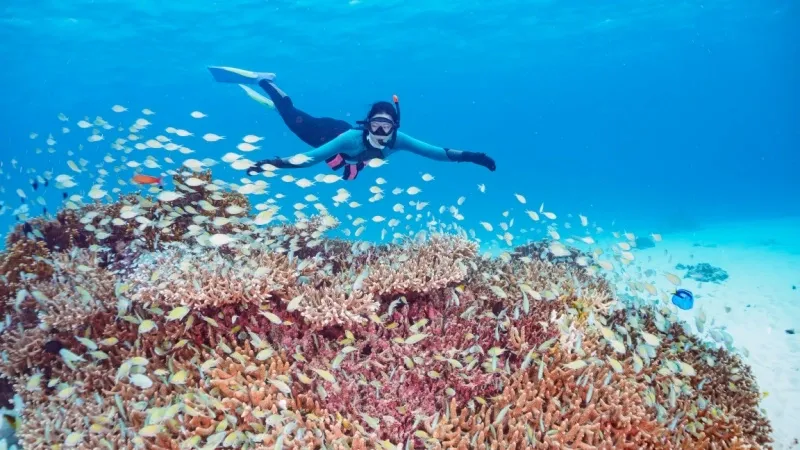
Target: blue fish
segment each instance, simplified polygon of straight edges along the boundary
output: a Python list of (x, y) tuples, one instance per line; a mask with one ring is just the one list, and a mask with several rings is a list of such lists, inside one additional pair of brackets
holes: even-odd
[(672, 295), (672, 303), (682, 310), (690, 310), (693, 306), (694, 301), (694, 297), (692, 293), (685, 289), (679, 289)]

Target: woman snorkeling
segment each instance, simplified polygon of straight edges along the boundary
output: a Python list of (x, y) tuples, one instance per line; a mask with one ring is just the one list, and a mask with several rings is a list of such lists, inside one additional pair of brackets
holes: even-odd
[(395, 152), (406, 151), (431, 159), (441, 161), (468, 162), (480, 165), (492, 171), (496, 169), (495, 161), (484, 153), (455, 150), (434, 146), (418, 140), (398, 131), (400, 124), (400, 110), (397, 96), (393, 97), (394, 104), (384, 101), (373, 103), (364, 121), (359, 121), (355, 127), (345, 121), (329, 118), (313, 117), (295, 107), (289, 97), (274, 84), (275, 75), (271, 73), (260, 73), (227, 67), (208, 67), (216, 81), (246, 85), (257, 84), (266, 92), (289, 129), (303, 141), (315, 149), (286, 159), (278, 157), (257, 162), (248, 170), (248, 174), (253, 175), (263, 172), (271, 166), (278, 168), (302, 168), (312, 166), (324, 160), (334, 171), (344, 167), (343, 176), (344, 180), (353, 180), (372, 158), (386, 159)]

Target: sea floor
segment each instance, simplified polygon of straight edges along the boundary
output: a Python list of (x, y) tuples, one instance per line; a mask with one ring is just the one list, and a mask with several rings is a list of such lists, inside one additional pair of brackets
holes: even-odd
[(682, 286), (692, 291), (696, 297), (694, 309), (681, 313), (681, 317), (694, 324), (694, 316), (700, 308), (704, 308), (709, 320), (716, 319), (717, 323), (725, 326), (734, 339), (735, 347), (746, 349), (745, 361), (751, 365), (761, 391), (768, 393), (761, 404), (774, 426), (775, 449), (799, 449), (800, 430), (797, 426), (800, 422), (800, 233), (800, 218), (729, 223), (710, 226), (698, 231), (664, 235), (658, 246), (637, 252), (637, 258), (643, 267), (684, 275), (674, 267), (679, 263), (693, 265), (700, 263), (708, 263), (726, 270), (730, 278), (718, 283), (699, 283), (694, 280), (684, 280)]

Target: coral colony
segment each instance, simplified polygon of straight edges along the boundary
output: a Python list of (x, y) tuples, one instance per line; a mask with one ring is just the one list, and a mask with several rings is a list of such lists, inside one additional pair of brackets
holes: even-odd
[[(402, 242), (379, 246), (324, 237), (338, 222), (326, 213), (289, 224), (260, 226), (227, 218), (250, 209), (246, 197), (236, 193), (217, 193), (212, 199), (199, 187), (170, 202), (131, 196), (110, 204), (77, 205), (61, 210), (54, 221), (34, 220), (8, 236), (7, 251), (0, 256), (0, 308), (7, 317), (0, 339), (3, 375), (25, 405), (16, 434), (22, 448), (141, 448), (480, 449), (566, 448), (575, 449), (703, 449), (758, 448), (770, 445), (771, 426), (758, 407), (760, 394), (749, 368), (730, 349), (687, 332), (668, 306), (636, 305), (632, 296), (617, 296), (590, 256), (569, 248), (554, 258), (544, 242), (532, 243), (496, 258), (479, 256), (477, 245), (464, 235), (423, 232)], [(191, 216), (171, 213), (201, 203), (208, 206), (196, 211), (216, 233), (203, 238)], [(139, 225), (169, 220), (172, 232), (157, 234), (158, 227)], [(125, 221), (107, 228), (109, 217)]]
[(680, 264), (676, 265), (676, 270), (685, 270), (686, 272), (685, 278), (693, 279), (702, 282), (721, 283), (728, 279), (728, 273), (723, 269), (719, 267), (713, 266), (707, 263), (701, 263), (696, 265), (686, 265)]

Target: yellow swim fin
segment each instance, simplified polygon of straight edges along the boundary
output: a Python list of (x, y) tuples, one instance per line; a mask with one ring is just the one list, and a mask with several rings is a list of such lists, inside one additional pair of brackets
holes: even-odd
[(245, 91), (248, 96), (257, 102), (265, 106), (270, 108), (274, 108), (274, 103), (268, 98), (246, 85), (239, 84), (240, 87)]

